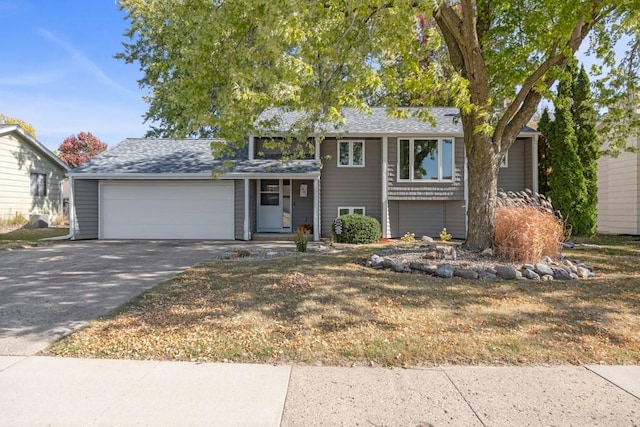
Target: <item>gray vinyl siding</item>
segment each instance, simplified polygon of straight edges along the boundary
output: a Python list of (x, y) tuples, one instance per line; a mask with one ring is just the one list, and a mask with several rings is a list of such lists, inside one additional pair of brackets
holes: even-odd
[(365, 214), (381, 221), (382, 189), (381, 166), (381, 138), (348, 138), (354, 140), (365, 140), (364, 149), (365, 167), (337, 167), (337, 140), (333, 138), (326, 138), (321, 144), (322, 173), (321, 196), (321, 235), (330, 235), (332, 223), (337, 216), (338, 207), (365, 207)]
[(245, 206), (244, 202), (245, 196), (245, 191), (244, 180), (234, 180), (234, 238), (237, 240), (244, 240), (244, 218)]
[(251, 180), (249, 187), (249, 197), (250, 229), (250, 234), (255, 233), (257, 221), (256, 215), (257, 209), (257, 180)]
[[(293, 180), (292, 183), (292, 230), (295, 230), (303, 224), (313, 224), (313, 208), (314, 190), (313, 188), (314, 180)], [(305, 184), (307, 187), (307, 197), (300, 197), (300, 188), (301, 184)]]
[(525, 176), (527, 175), (531, 176), (531, 159), (529, 155), (529, 166), (527, 169), (526, 161), (525, 148), (530, 150), (531, 146), (522, 139), (518, 139), (510, 148), (508, 152), (508, 166), (499, 168), (498, 179), (498, 188), (507, 191), (522, 191), (532, 186), (527, 187)]
[[(35, 214), (54, 215), (62, 213), (61, 198), (61, 184), (65, 177), (65, 171), (58, 165), (53, 162), (41, 151), (19, 136), (10, 133), (0, 137), (0, 218), (10, 218), (19, 213), (24, 215)], [(31, 196), (31, 172), (46, 175), (46, 196)]]
[[(388, 139), (388, 149), (389, 153), (388, 158), (389, 169), (388, 182), (389, 191), (388, 192), (389, 200), (464, 200), (464, 142), (463, 138), (454, 138), (454, 149), (455, 153), (454, 170), (454, 178), (452, 182), (414, 182), (398, 181), (398, 138), (393, 137)], [(440, 137), (446, 138), (446, 134)]]
[(447, 231), (454, 238), (465, 238), (465, 209), (463, 201), (396, 201), (389, 201), (389, 211), (392, 237), (401, 237), (407, 233), (414, 233), (417, 239), (425, 235), (438, 239), (439, 235), (443, 228), (447, 227)]
[(75, 231), (75, 239), (98, 239), (98, 219), (99, 215), (98, 200), (98, 180), (88, 180), (76, 179), (74, 182), (74, 195), (75, 221), (74, 225)]
[(532, 168), (532, 159), (533, 155), (532, 150), (532, 138), (523, 139), (524, 149), (524, 180), (525, 188), (528, 189), (537, 191), (538, 190), (533, 188), (533, 173), (538, 174), (537, 169), (534, 171)]

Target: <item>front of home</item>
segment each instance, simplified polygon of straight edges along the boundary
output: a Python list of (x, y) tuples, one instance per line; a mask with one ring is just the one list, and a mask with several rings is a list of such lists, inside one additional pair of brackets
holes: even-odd
[[(372, 114), (346, 109), (344, 125), (321, 131), (322, 138), (311, 136), (297, 152), (295, 160), (281, 160), (279, 151), (268, 144), (276, 134), (250, 136), (245, 148), (218, 160), (211, 155), (211, 145), (221, 141), (204, 140), (129, 139), (71, 172), (73, 205), (72, 220), (75, 239), (226, 239), (249, 240), (257, 233), (289, 233), (301, 227), (312, 228), (314, 239), (330, 235), (334, 218), (345, 213), (362, 213), (381, 221), (383, 237), (398, 237), (410, 232), (420, 235), (437, 236), (444, 226), (455, 237), (463, 238), (466, 234), (467, 171), (462, 129), (455, 108), (433, 108), (435, 125), (413, 118), (390, 118), (384, 109), (373, 109)], [(508, 191), (537, 190), (537, 133), (527, 127), (505, 157), (499, 176), (499, 187)]]
[(18, 125), (14, 124), (0, 125), (0, 219), (9, 220), (17, 215), (29, 216), (34, 215), (49, 217), (62, 214), (63, 210), (63, 200), (62, 187), (68, 168), (61, 160)]

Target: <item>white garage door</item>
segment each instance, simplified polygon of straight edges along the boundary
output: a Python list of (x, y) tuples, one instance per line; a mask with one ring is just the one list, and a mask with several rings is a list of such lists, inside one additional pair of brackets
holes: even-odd
[(222, 181), (195, 183), (183, 181), (174, 183), (137, 182), (119, 183), (102, 183), (100, 189), (100, 204), (101, 238), (108, 239), (234, 239), (234, 224), (233, 181)]

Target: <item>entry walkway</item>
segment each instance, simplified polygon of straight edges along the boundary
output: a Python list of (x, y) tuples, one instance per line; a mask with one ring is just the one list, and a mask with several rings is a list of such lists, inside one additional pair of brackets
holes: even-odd
[(0, 426), (104, 426), (109, 425), (188, 426), (443, 426), (547, 426), (637, 426), (640, 422), (640, 367), (585, 366), (535, 367), (453, 367), (426, 369), (351, 368), (141, 361), (70, 359), (33, 356), (0, 356)]

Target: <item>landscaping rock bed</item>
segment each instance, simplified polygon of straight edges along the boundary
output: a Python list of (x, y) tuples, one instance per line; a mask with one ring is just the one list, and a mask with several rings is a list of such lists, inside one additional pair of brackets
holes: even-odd
[(480, 253), (463, 249), (457, 244), (423, 244), (419, 246), (408, 248), (400, 248), (392, 245), (374, 254), (366, 261), (366, 265), (376, 269), (382, 269), (386, 268), (399, 273), (417, 273), (426, 274), (442, 278), (458, 277), (471, 280), (481, 279), (486, 280), (502, 279), (507, 280), (568, 280), (587, 279), (595, 276), (592, 267), (584, 264), (578, 260), (562, 257), (556, 260), (546, 257), (534, 264), (518, 264), (503, 262), (496, 258), (491, 250), (486, 250)]

